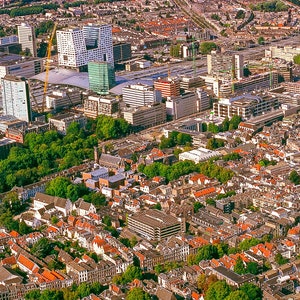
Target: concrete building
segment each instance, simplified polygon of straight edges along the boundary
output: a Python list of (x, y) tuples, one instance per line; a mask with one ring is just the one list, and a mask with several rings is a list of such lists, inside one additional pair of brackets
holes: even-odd
[(35, 57), (37, 56), (37, 48), (35, 35), (35, 31), (34, 27), (24, 23), (22, 23), (22, 24), (18, 26), (18, 38), (22, 48), (22, 51), (26, 52), (29, 51), (32, 56)]
[(115, 86), (115, 71), (113, 65), (107, 62), (92, 61), (88, 63), (89, 86), (90, 90), (91, 90), (101, 95), (105, 95), (109, 94), (109, 90), (114, 86)]
[(22, 56), (14, 54), (0, 53), (0, 79), (2, 79), (5, 75), (9, 75), (22, 76), (26, 78), (28, 78), (38, 74), (42, 72), (43, 70), (43, 59), (41, 58), (35, 58), (29, 57), (23, 58)]
[(190, 160), (196, 163), (200, 163), (199, 162), (208, 160), (211, 158), (216, 157), (221, 155), (220, 152), (216, 151), (214, 151), (204, 148), (199, 148), (197, 149), (185, 152), (179, 154), (179, 160), (183, 160), (182, 161), (186, 160)]
[(163, 103), (156, 103), (154, 104), (140, 107), (136, 108), (126, 108), (123, 113), (124, 113), (124, 119), (134, 127), (141, 128), (146, 128), (158, 125), (166, 122), (166, 105)]
[(81, 29), (78, 28), (61, 31), (59, 29), (56, 33), (57, 38), (58, 58), (59, 66), (68, 67), (78, 69), (81, 71), (86, 69), (88, 62), (93, 61), (101, 61), (108, 62), (114, 65), (113, 53), (112, 30), (111, 25), (106, 24), (102, 25), (93, 25), (89, 24)]
[(82, 103), (82, 95), (80, 91), (71, 88), (65, 89), (53, 90), (51, 95), (46, 95), (46, 106), (47, 108), (57, 110), (74, 106)]
[(160, 241), (170, 236), (176, 235), (176, 234), (185, 232), (185, 228), (183, 220), (178, 220), (177, 218), (160, 211), (159, 210), (149, 209), (149, 210), (138, 213), (128, 216), (128, 229), (133, 231), (139, 234), (149, 240)]
[(278, 58), (286, 60), (288, 62), (293, 62), (293, 58), (298, 54), (300, 54), (300, 47), (285, 46), (283, 47), (275, 46), (271, 46), (270, 48), (265, 50), (265, 57), (268, 58)]
[(162, 97), (166, 97), (179, 96), (180, 94), (180, 81), (178, 80), (180, 79), (167, 77), (168, 78), (158, 78), (158, 79), (154, 81), (154, 87), (155, 89), (160, 91), (162, 95)]
[(198, 97), (198, 107), (199, 111), (203, 111), (209, 109), (211, 105), (210, 103), (210, 99), (206, 91), (200, 88), (197, 88), (196, 91), (196, 93)]
[(187, 77), (189, 76), (184, 76), (180, 78), (180, 89), (187, 90), (192, 90), (196, 88), (201, 87), (205, 85), (205, 80), (203, 79), (199, 76), (193, 77), (195, 76)]
[(16, 146), (17, 145), (16, 141), (5, 137), (0, 139), (0, 159), (6, 159), (9, 154), (9, 152), (11, 148)]
[(30, 103), (29, 90), (28, 84), (25, 79), (26, 78), (7, 75), (1, 80), (2, 89), (3, 111), (4, 115), (11, 115), (21, 120), (28, 122), (32, 120), (32, 116)]
[(207, 73), (212, 76), (227, 79), (237, 79), (239, 80), (243, 78), (244, 66), (244, 59), (242, 55), (238, 54), (226, 53), (222, 53), (215, 51), (211, 51), (211, 54), (207, 55)]
[(162, 98), (161, 92), (148, 85), (142, 84), (132, 84), (122, 89), (123, 99), (126, 105), (127, 105), (134, 108), (151, 104), (158, 102), (161, 102)]
[(167, 115), (172, 117), (174, 120), (177, 119), (193, 114), (200, 111), (199, 108), (199, 100), (196, 93), (194, 92), (189, 92), (182, 95), (175, 97), (168, 97), (166, 103), (166, 107)]
[(104, 97), (102, 96), (90, 96), (86, 99), (84, 101), (84, 112), (85, 116), (91, 118), (95, 119), (98, 116), (102, 114), (110, 116), (114, 115), (119, 113), (119, 100), (116, 98), (108, 95)]
[(259, 95), (247, 94), (228, 99), (221, 99), (213, 105), (213, 110), (215, 115), (219, 117), (224, 117), (232, 118), (233, 115), (237, 115), (241, 116), (243, 120), (247, 120), (253, 117), (258, 116), (271, 111), (279, 108), (279, 103), (278, 98), (266, 95)]
[(72, 122), (76, 122), (80, 124), (80, 127), (85, 127), (87, 121), (85, 116), (84, 116), (80, 114), (68, 113), (64, 113), (66, 114), (57, 115), (50, 118), (49, 119), (49, 124), (51, 129), (55, 129), (56, 130), (61, 134), (66, 135), (68, 127), (69, 127)]

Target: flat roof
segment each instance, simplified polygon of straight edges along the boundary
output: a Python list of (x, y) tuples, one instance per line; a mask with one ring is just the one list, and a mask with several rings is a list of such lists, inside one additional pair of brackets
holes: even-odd
[[(84, 89), (89, 89), (89, 81), (88, 72), (78, 72), (75, 70), (60, 68), (50, 69), (48, 76), (48, 84), (64, 85), (68, 85), (78, 87)], [(123, 87), (130, 85), (141, 83), (147, 85), (153, 85), (153, 80), (142, 80), (138, 79), (132, 80), (128, 80), (125, 78), (120, 76), (116, 76), (117, 85), (110, 90), (110, 92), (117, 95), (121, 95)], [(43, 82), (45, 81), (45, 76), (46, 72), (42, 72), (30, 78), (31, 79), (39, 80)]]
[(147, 225), (152, 226), (150, 227), (164, 228), (178, 224), (179, 224), (179, 222), (176, 218), (172, 216), (155, 209), (149, 209), (149, 210), (134, 214), (133, 216), (130, 216), (130, 218), (146, 224)]

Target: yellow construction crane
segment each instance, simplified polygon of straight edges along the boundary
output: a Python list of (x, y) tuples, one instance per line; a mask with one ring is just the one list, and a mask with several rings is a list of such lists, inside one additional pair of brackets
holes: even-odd
[(45, 79), (44, 83), (43, 96), (41, 109), (40, 113), (41, 111), (43, 114), (45, 107), (46, 96), (48, 85), (49, 74), (50, 64), (51, 52), (53, 39), (55, 35), (57, 24), (58, 23), (55, 23), (49, 40), (48, 42), (47, 53), (45, 64)]

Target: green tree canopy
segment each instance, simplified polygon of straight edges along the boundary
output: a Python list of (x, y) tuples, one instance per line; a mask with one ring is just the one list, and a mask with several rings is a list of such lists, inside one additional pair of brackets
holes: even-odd
[(295, 64), (300, 65), (300, 54), (298, 54), (294, 56), (293, 60)]
[(202, 42), (200, 45), (200, 50), (201, 54), (209, 54), (212, 50), (216, 50), (217, 49), (217, 45), (213, 42)]
[(224, 300), (230, 294), (231, 290), (230, 286), (224, 281), (218, 281), (212, 284), (211, 284), (207, 291), (205, 299), (208, 300)]
[(145, 292), (140, 288), (132, 288), (128, 293), (126, 297), (126, 300), (151, 300), (151, 298), (149, 294)]
[(253, 284), (249, 283), (244, 283), (240, 288), (241, 291), (245, 292), (245, 293), (249, 298), (249, 300), (261, 300), (263, 298), (263, 294), (261, 289), (257, 286)]
[(224, 299), (227, 300), (250, 300), (248, 296), (245, 292), (240, 290), (237, 290), (232, 292)]

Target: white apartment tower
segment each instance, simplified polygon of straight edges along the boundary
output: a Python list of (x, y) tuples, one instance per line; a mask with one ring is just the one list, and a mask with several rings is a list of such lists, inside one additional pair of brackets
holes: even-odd
[(106, 61), (113, 65), (114, 64), (113, 53), (112, 28), (110, 24), (100, 25), (93, 25), (89, 24), (81, 29), (78, 28), (61, 31), (56, 31), (58, 54), (58, 62), (60, 66), (74, 68), (81, 70), (82, 68), (87, 67), (88, 62), (93, 61), (99, 61), (101, 62)]
[(11, 115), (21, 120), (28, 122), (32, 119), (30, 102), (29, 91), (28, 83), (26, 81), (24, 77), (19, 77), (7, 75), (1, 80), (2, 89), (3, 107), (3, 115)]
[(37, 55), (37, 48), (35, 35), (35, 31), (34, 27), (29, 25), (25, 23), (22, 23), (22, 24), (18, 26), (18, 38), (22, 48), (22, 51), (30, 51), (31, 55), (34, 57), (38, 56)]

